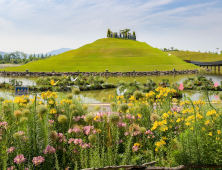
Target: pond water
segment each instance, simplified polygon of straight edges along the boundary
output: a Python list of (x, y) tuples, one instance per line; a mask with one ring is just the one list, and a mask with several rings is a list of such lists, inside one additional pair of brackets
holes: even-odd
[[(190, 75), (183, 75), (159, 76), (139, 77), (115, 77), (103, 78), (105, 79), (107, 83), (112, 83), (117, 84), (118, 80), (127, 82), (136, 80), (137, 82), (141, 82), (141, 83), (145, 82), (149, 78), (153, 79), (154, 82), (158, 83), (164, 79), (169, 79), (170, 84), (171, 83), (181, 83), (186, 79), (189, 77), (194, 77), (197, 75), (194, 74)], [(110, 95), (114, 96), (116, 92), (116, 89), (102, 89), (104, 90), (99, 90), (83, 91), (80, 93), (80, 97), (84, 103), (101, 103), (102, 101), (102, 97), (106, 97), (107, 101), (107, 103), (112, 101), (109, 99), (109, 95)], [(184, 94), (189, 97), (193, 100), (199, 100), (199, 99), (203, 100), (207, 100), (206, 96), (203, 92), (197, 91), (184, 91)], [(16, 77), (17, 80), (22, 81), (24, 86), (29, 85), (35, 85), (35, 81), (38, 79), (34, 77), (27, 78), (23, 77)], [(219, 85), (222, 80), (222, 76), (214, 73), (210, 73), (204, 75), (207, 79), (212, 78), (213, 81), (218, 83)], [(13, 99), (14, 97), (14, 92), (6, 91), (2, 91), (0, 88), (0, 95), (8, 99)], [(9, 82), (9, 80), (13, 78), (11, 77), (0, 77), (0, 82)], [(210, 100), (218, 100), (218, 94), (213, 94), (211, 95), (210, 96)], [(67, 93), (58, 93), (60, 98), (64, 98)], [(30, 95), (34, 95), (34, 93), (30, 93)]]

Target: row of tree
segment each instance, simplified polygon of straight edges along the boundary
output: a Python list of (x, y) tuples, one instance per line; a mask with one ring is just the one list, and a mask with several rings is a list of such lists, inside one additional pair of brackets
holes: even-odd
[[(165, 51), (181, 51), (177, 49), (178, 48), (171, 47), (169, 48), (160, 48), (160, 50)], [(214, 54), (218, 54), (217, 52), (213, 52), (209, 51), (207, 53), (207, 51), (204, 53)], [(219, 54), (221, 55), (222, 55), (222, 49)], [(180, 50), (182, 51), (184, 50)], [(198, 52), (200, 52), (199, 50)], [(188, 50), (187, 49), (187, 51), (188, 51)]]
[[(119, 30), (120, 33), (125, 35), (125, 39), (127, 37), (127, 33), (131, 30), (130, 29), (126, 29), (124, 30)], [(110, 37), (111, 37), (112, 30), (111, 32), (110, 29), (108, 29), (107, 34), (108, 39)], [(136, 38), (135, 30), (134, 32), (133, 30), (133, 34), (135, 37)]]
[(5, 53), (4, 55), (0, 54), (0, 64), (11, 63), (16, 64), (21, 63), (25, 63), (25, 64), (31, 61), (37, 60), (41, 60), (51, 57), (51, 53), (50, 55), (44, 54), (46, 55), (42, 54), (37, 54), (39, 55), (33, 54), (29, 55), (23, 52), (17, 51), (16, 52), (10, 53)]

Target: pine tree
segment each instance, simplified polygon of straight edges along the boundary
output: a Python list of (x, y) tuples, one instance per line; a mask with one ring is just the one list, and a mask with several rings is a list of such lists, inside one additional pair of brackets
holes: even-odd
[(107, 33), (107, 37), (110, 37), (110, 29), (108, 29)]
[(134, 30), (133, 33), (134, 36), (136, 41), (136, 35)]

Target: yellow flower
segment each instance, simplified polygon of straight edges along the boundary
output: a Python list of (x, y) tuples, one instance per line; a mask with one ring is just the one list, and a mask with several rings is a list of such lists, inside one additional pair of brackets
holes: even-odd
[(55, 83), (53, 79), (51, 79), (51, 85), (54, 85)]
[(212, 132), (211, 132), (207, 135), (212, 136)]
[(100, 116), (95, 116), (94, 120), (96, 121), (96, 120), (100, 119)]
[(166, 140), (168, 138), (166, 137), (162, 137), (163, 140)]
[(204, 118), (203, 117), (202, 115), (198, 114), (197, 113), (197, 118), (200, 119)]
[(120, 104), (122, 102), (118, 101), (117, 104)]
[(202, 130), (205, 130), (205, 127), (202, 127)]
[(138, 114), (140, 113), (137, 114), (138, 118), (142, 118), (142, 114)]
[(49, 104), (54, 104), (54, 102), (55, 101), (51, 100), (50, 99)]
[(139, 143), (134, 143), (134, 146), (138, 146), (138, 147), (142, 145)]
[(51, 109), (50, 112), (50, 114), (56, 114), (57, 113), (56, 109)]
[(189, 129), (193, 130), (193, 127), (192, 127)]
[(186, 125), (189, 126), (190, 124), (190, 122), (186, 122)]
[(176, 122), (180, 122), (181, 120), (179, 117)]
[(222, 134), (221, 133), (221, 131), (219, 130), (217, 130), (218, 135)]
[(210, 116), (216, 114), (216, 110), (212, 110), (207, 112), (207, 116)]
[(96, 128), (95, 129), (99, 134), (101, 131), (101, 130)]
[(208, 125), (210, 122), (210, 120), (206, 120), (208, 121), (205, 121), (205, 125)]

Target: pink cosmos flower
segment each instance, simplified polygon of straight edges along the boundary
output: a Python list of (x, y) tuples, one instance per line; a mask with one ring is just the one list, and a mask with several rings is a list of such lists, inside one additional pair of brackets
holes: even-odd
[(125, 132), (124, 135), (127, 136), (129, 135), (129, 132)]
[(25, 159), (23, 154), (19, 155), (18, 155), (14, 158), (14, 162), (17, 164), (18, 164), (22, 163), (26, 161), (26, 157)]
[(15, 168), (15, 166), (10, 166), (12, 167), (8, 167), (7, 170), (14, 170)]
[(51, 154), (56, 152), (55, 148), (49, 145), (48, 144), (45, 150), (43, 150), (44, 155), (45, 154), (50, 153)]
[(7, 151), (7, 153), (12, 153), (15, 149), (15, 147), (10, 147)]
[(54, 120), (49, 120), (49, 123), (52, 123), (50, 124), (54, 123)]
[(215, 95), (215, 98), (218, 99), (218, 95)]
[(214, 87), (218, 87), (218, 83), (216, 82), (215, 81)]
[(58, 133), (59, 143), (60, 141), (60, 143), (64, 141), (65, 143), (67, 141), (65, 136), (61, 133)]
[(132, 150), (135, 152), (137, 152), (139, 148), (138, 146), (132, 146)]
[(36, 157), (33, 157), (33, 160), (32, 161), (35, 166), (36, 166), (44, 162), (45, 161), (44, 157), (40, 156)]
[(183, 90), (184, 89), (183, 84), (184, 83), (181, 83), (178, 89), (181, 90)]

